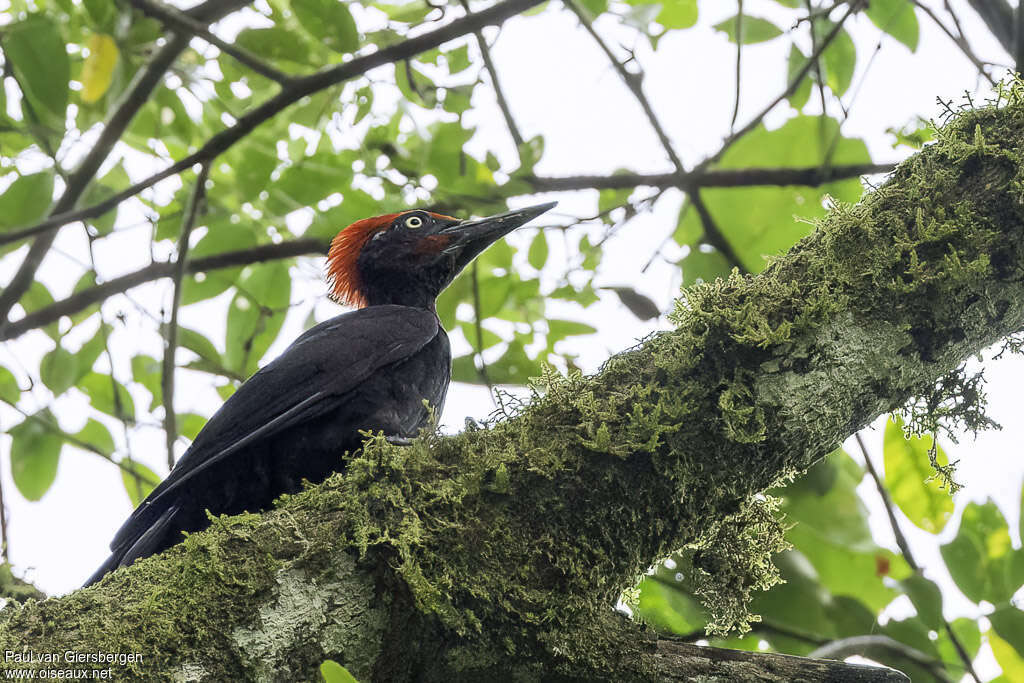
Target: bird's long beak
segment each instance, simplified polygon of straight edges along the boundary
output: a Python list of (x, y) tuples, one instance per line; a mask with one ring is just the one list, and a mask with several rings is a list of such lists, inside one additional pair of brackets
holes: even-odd
[(446, 250), (457, 253), (456, 260), (457, 273), (489, 246), (505, 235), (554, 207), (558, 202), (549, 202), (534, 206), (510, 211), (485, 218), (465, 221), (444, 229), (438, 234), (453, 235), (455, 238)]

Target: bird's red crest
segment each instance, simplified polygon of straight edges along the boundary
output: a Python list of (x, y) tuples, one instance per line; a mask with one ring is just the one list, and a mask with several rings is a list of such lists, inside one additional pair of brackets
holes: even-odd
[(327, 260), (327, 279), (331, 290), (329, 296), (337, 302), (359, 308), (367, 306), (357, 267), (357, 259), (362, 249), (374, 234), (387, 228), (399, 214), (395, 213), (368, 218), (357, 221), (340, 231), (332, 241)]
[[(363, 219), (353, 223), (339, 232), (332, 241), (327, 260), (327, 278), (330, 289), (329, 297), (339, 303), (361, 309), (367, 305), (357, 265), (359, 254), (369, 240), (377, 233), (388, 228), (396, 218), (407, 212), (389, 214)], [(443, 214), (431, 213), (435, 218), (456, 220)]]

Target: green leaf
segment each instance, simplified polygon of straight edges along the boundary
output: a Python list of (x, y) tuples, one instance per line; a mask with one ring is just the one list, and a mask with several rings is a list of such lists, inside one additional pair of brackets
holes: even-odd
[(120, 464), (120, 469), (123, 486), (133, 506), (138, 507), (152, 491), (159, 482), (161, 478), (148, 467), (136, 461), (122, 460)]
[[(809, 99), (813, 83), (812, 78), (813, 70), (805, 74), (795, 90), (788, 98), (791, 106), (798, 110), (802, 109)], [(807, 56), (793, 43), (790, 48), (787, 63), (787, 83), (791, 82), (804, 67), (808, 60)]]
[(20, 397), (21, 390), (15, 377), (7, 368), (0, 366), (0, 400), (10, 404), (16, 404)]
[(294, 70), (295, 66), (309, 66), (311, 61), (309, 44), (305, 38), (300, 35), (281, 26), (275, 26), (266, 28), (250, 28), (242, 30), (235, 39), (235, 43), (244, 48), (261, 56), (290, 67)]
[[(976, 619), (961, 617), (949, 623), (959, 642), (968, 653), (972, 659), (977, 655), (981, 644), (981, 634)], [(939, 629), (936, 646), (940, 654), (940, 660), (946, 662), (954, 662), (960, 658), (955, 646), (944, 629)]]
[(77, 358), (59, 345), (44, 355), (40, 364), (40, 377), (45, 385), (52, 391), (55, 396), (59, 396), (74, 385), (79, 376)]
[(573, 336), (594, 334), (598, 331), (592, 326), (582, 322), (570, 320), (547, 319), (549, 340), (559, 340), (569, 336)]
[(202, 359), (218, 365), (222, 363), (221, 355), (211, 341), (201, 333), (186, 327), (179, 326), (178, 335), (178, 342), (180, 346), (189, 350), (196, 354)]
[[(856, 66), (856, 46), (846, 29), (841, 29), (832, 42), (823, 52), (822, 57), (826, 71), (826, 83), (837, 96), (843, 95), (851, 85)], [(827, 28), (822, 31), (824, 35), (831, 31), (831, 25), (826, 23)]]
[(115, 451), (115, 442), (108, 428), (100, 422), (94, 419), (89, 418), (85, 426), (74, 436), (80, 441), (90, 445), (106, 455), (111, 456)]
[(865, 10), (866, 14), (877, 27), (908, 47), (912, 52), (916, 51), (919, 41), (919, 24), (912, 3), (908, 0), (871, 0)]
[(162, 392), (162, 361), (144, 354), (139, 354), (131, 358), (131, 364), (133, 380), (146, 388), (152, 396), (152, 402), (149, 411), (162, 404), (163, 399)]
[(996, 610), (987, 616), (998, 635), (1014, 648), (1019, 656), (1024, 657), (1024, 611), (1012, 605), (1007, 604), (996, 608)]
[(942, 556), (952, 577), (964, 595), (975, 602), (986, 601), (997, 604), (1008, 600), (1020, 586), (1020, 581), (1006, 521), (999, 509), (992, 501), (983, 504), (969, 503), (964, 510), (957, 535), (950, 543), (940, 546)]
[(244, 270), (239, 282), (238, 290), (229, 307), (226, 330), (225, 364), (228, 368), (246, 377), (257, 370), (259, 361), (276, 337), (284, 321), (290, 299), (291, 281), (287, 262), (273, 262), (265, 264), (249, 266)]
[(345, 2), (338, 0), (291, 0), (291, 6), (299, 22), (308, 33), (336, 52), (347, 53), (356, 51), (360, 47), (359, 33), (354, 19)]
[(478, 343), (476, 325), (471, 322), (463, 321), (458, 324), (462, 330), (465, 337), (475, 351), (480, 351), (489, 348), (502, 342), (502, 338), (497, 334), (490, 330), (481, 326), (480, 331), (480, 336), (482, 339), (482, 345)]
[(730, 42), (736, 43), (738, 34), (741, 44), (754, 44), (768, 41), (782, 35), (783, 31), (770, 21), (759, 17), (743, 14), (737, 23), (737, 16), (733, 16), (717, 24), (713, 28), (726, 34)]
[(320, 667), (320, 672), (323, 679), (324, 683), (358, 683), (357, 679), (344, 667), (336, 662), (328, 659), (323, 662)]
[(65, 128), (65, 116), (69, 95), (70, 63), (64, 42), (55, 23), (49, 18), (39, 14), (35, 14), (5, 27), (2, 45), (7, 62), (12, 69), (29, 105), (42, 124), (62, 134)]
[[(43, 283), (37, 279), (33, 281), (28, 289), (19, 302), (26, 314), (30, 313), (53, 304), (54, 300), (49, 291)], [(42, 328), (44, 332), (54, 340), (59, 340), (61, 336), (57, 322), (53, 322)]]
[[(885, 483), (893, 500), (908, 518), (921, 529), (933, 533), (941, 532), (954, 510), (954, 503), (948, 491), (942, 489), (940, 480), (935, 477), (935, 472), (930, 463), (928, 452), (933, 439), (922, 437), (905, 438), (902, 427), (890, 418), (885, 428), (884, 443), (884, 459)], [(940, 446), (937, 451), (937, 458), (940, 465), (946, 465), (949, 460)]]
[(51, 170), (18, 177), (0, 196), (0, 232), (5, 232), (13, 228), (27, 226), (37, 221), (44, 216), (51, 203), (54, 185), (54, 176)]
[(644, 321), (658, 318), (661, 314), (660, 309), (654, 301), (630, 287), (605, 287), (602, 289), (613, 291), (618, 297), (621, 303), (637, 318)]
[(937, 631), (942, 629), (944, 624), (942, 609), (943, 602), (941, 592), (936, 584), (919, 574), (914, 574), (899, 582), (901, 586), (911, 600), (922, 622), (932, 629)]
[[(109, 375), (96, 372), (90, 372), (81, 379), (78, 385), (89, 397), (93, 407), (101, 412), (111, 415), (120, 419), (134, 420), (134, 404), (130, 395), (123, 385), (116, 381)], [(115, 401), (115, 386), (117, 391)]]
[(699, 602), (685, 592), (681, 583), (677, 588), (662, 582), (671, 580), (668, 572), (659, 572), (659, 578), (647, 577), (639, 583), (640, 594), (637, 609), (637, 617), (645, 623), (652, 625), (660, 630), (678, 634), (690, 633), (702, 627), (707, 621), (706, 616)]
[(698, 18), (698, 7), (697, 0), (664, 0), (660, 11), (654, 20), (667, 29), (685, 29), (695, 25)]
[(1024, 680), (1024, 657), (1017, 652), (1013, 646), (990, 630), (986, 635), (989, 644), (1003, 674), (992, 683), (1012, 683)]
[(99, 100), (107, 91), (110, 87), (120, 55), (117, 45), (112, 37), (103, 33), (92, 34), (88, 44), (89, 54), (84, 62), (80, 76), (80, 80), (82, 84), (81, 98), (84, 103), (93, 103)]
[(539, 230), (531, 242), (528, 251), (527, 261), (535, 270), (541, 270), (547, 261), (549, 250), (546, 235), (543, 230)]
[(448, 66), (449, 73), (453, 74), (463, 71), (471, 65), (468, 50), (468, 43), (464, 43), (457, 47), (444, 53), (445, 58)]
[(883, 582), (888, 577), (899, 579), (909, 574), (904, 562), (890, 552), (877, 546), (870, 532), (865, 506), (856, 491), (863, 477), (863, 469), (846, 452), (838, 451), (829, 456), (835, 474), (826, 472), (810, 479), (801, 478), (777, 492), (786, 497), (782, 510), (788, 521), (797, 523), (786, 533), (786, 539), (809, 560), (819, 574), (821, 584), (835, 594), (855, 596), (872, 610), (878, 610), (892, 600), (896, 593)]
[(53, 418), (48, 412), (42, 412), (33, 417), (27, 418), (9, 431), (11, 438), (11, 472), (15, 485), (23, 496), (30, 501), (39, 501), (55, 481), (63, 440), (58, 431), (48, 428), (43, 422), (51, 423)]
[(179, 430), (182, 436), (193, 441), (205, 425), (207, 418), (201, 415), (194, 413), (182, 413), (178, 418)]

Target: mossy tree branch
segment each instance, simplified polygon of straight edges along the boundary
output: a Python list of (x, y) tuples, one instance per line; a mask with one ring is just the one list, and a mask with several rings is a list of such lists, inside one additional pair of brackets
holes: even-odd
[[(429, 434), (402, 449), (372, 437), (360, 453), (346, 456), (346, 469), (321, 486), (288, 498), (271, 514), (223, 518), (171, 551), (110, 576), (93, 588), (1, 613), (0, 649), (137, 652), (143, 661), (124, 665), (132, 676), (185, 680), (307, 680), (324, 658), (334, 658), (363, 680), (520, 678), (605, 676), (619, 680), (739, 679), (684, 663), (666, 670), (662, 644), (612, 610), (614, 602), (654, 560), (685, 547), (683, 570), (715, 617), (714, 628), (745, 624), (748, 594), (776, 580), (769, 555), (782, 544), (782, 531), (762, 491), (814, 463), (871, 420), (941, 386), (958, 393), (951, 380), (964, 360), (1024, 326), (1024, 108), (1014, 87), (1004, 108), (965, 111), (939, 133), (937, 142), (900, 166), (888, 181), (854, 207), (837, 207), (814, 233), (757, 276), (739, 276), (688, 290), (673, 315), (678, 327), (612, 359), (594, 377), (544, 377), (536, 399), (488, 428), (443, 438)], [(960, 392), (960, 416), (971, 416), (971, 396)], [(787, 680), (821, 680), (811, 673)]]

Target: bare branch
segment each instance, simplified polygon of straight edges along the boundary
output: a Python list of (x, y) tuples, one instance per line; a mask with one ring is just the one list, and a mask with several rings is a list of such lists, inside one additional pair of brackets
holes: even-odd
[(162, 389), (164, 408), (164, 426), (167, 455), (168, 469), (173, 468), (175, 463), (174, 446), (177, 436), (176, 413), (174, 408), (175, 368), (175, 355), (177, 346), (178, 324), (178, 315), (181, 298), (181, 291), (187, 263), (190, 236), (195, 225), (196, 219), (205, 194), (205, 186), (209, 172), (209, 164), (203, 164), (196, 178), (182, 225), (178, 246), (178, 254), (174, 266), (171, 310), (165, 337), (165, 348), (162, 366)]
[(629, 71), (618, 59), (612, 51), (596, 31), (586, 14), (573, 0), (563, 0), (566, 7), (575, 14), (585, 29), (591, 36), (605, 54), (629, 90), (633, 93), (676, 171), (681, 174), (685, 172), (684, 166), (676, 153), (668, 136), (658, 119), (642, 88), (642, 74)]
[[(866, 468), (873, 481), (886, 509), (887, 514), (896, 542), (908, 565), (916, 573), (921, 574), (921, 568), (914, 558), (908, 542), (895, 515), (895, 506), (878, 472), (871, 461), (866, 445), (859, 432), (854, 435), (864, 458)], [(980, 683), (980, 679), (974, 669), (971, 658), (947, 620), (943, 618), (944, 628), (964, 666), (965, 670), (976, 682)]]
[(832, 641), (807, 654), (808, 658), (833, 659), (840, 660), (853, 655), (862, 655), (870, 657), (870, 650), (886, 650), (926, 668), (940, 683), (952, 683), (952, 679), (941, 669), (941, 663), (925, 653), (887, 636), (881, 635), (860, 635)]
[(291, 81), (291, 77), (258, 58), (247, 50), (227, 42), (215, 35), (202, 23), (171, 6), (149, 0), (130, 0), (131, 4), (144, 13), (157, 19), (173, 30), (192, 35), (216, 47), (256, 73), (280, 84), (285, 85)]
[[(956, 34), (946, 26), (931, 8), (916, 0), (911, 0), (914, 6), (922, 10), (950, 39), (960, 50), (975, 67), (982, 76), (987, 79), (990, 84), (995, 85), (996, 81), (987, 71), (985, 67), (985, 63), (976, 56), (964, 37)], [(1016, 53), (1016, 50), (1007, 50)]]
[[(12, 339), (28, 331), (57, 321), (63, 316), (82, 310), (107, 298), (148, 282), (173, 276), (174, 262), (156, 262), (139, 270), (113, 279), (91, 288), (81, 291), (51, 305), (38, 309), (0, 329), (0, 340)], [(189, 261), (186, 265), (186, 273), (194, 273), (304, 255), (324, 254), (328, 247), (328, 242), (315, 239), (300, 239), (276, 244), (267, 244), (243, 250), (227, 252)]]
[[(524, 139), (512, 115), (511, 110), (500, 83), (497, 70), (493, 62), (485, 37), (481, 31), (477, 30), (473, 33), (479, 49), (494, 90), (497, 103), (505, 121), (510, 134), (517, 149), (524, 143)], [(470, 11), (468, 0), (460, 0), (466, 11)]]

